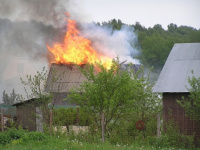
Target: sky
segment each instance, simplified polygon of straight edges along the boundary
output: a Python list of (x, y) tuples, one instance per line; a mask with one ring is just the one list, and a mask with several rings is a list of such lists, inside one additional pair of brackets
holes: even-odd
[(135, 22), (141, 22), (139, 23), (147, 28), (152, 27), (156, 24), (160, 24), (166, 30), (168, 24), (173, 23), (179, 26), (184, 25), (193, 27), (200, 30), (200, 0), (81, 0), (81, 6), (82, 10), (81, 11), (85, 13), (88, 22), (92, 21), (97, 22), (107, 21), (113, 19), (119, 19), (123, 22), (127, 24), (135, 24)]

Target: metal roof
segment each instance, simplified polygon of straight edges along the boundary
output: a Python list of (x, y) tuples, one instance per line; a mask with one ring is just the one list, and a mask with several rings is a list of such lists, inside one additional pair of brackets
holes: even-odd
[(192, 76), (191, 70), (195, 72), (193, 73), (195, 77), (200, 77), (200, 43), (182, 43), (180, 44), (175, 44), (172, 49), (164, 66), (156, 83), (154, 87), (153, 88), (153, 92), (163, 93), (168, 92), (173, 93), (184, 92), (188, 92), (188, 89), (191, 88), (188, 82), (188, 78)]

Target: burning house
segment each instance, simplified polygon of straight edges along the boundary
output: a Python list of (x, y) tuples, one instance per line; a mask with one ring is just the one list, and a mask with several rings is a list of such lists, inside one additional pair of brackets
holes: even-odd
[[(49, 51), (52, 55), (51, 67), (50, 68), (49, 75), (47, 81), (47, 85), (45, 90), (48, 92), (52, 92), (53, 94), (53, 105), (59, 106), (60, 105), (71, 106), (75, 106), (75, 104), (69, 104), (69, 102), (65, 101), (62, 100), (66, 98), (70, 88), (79, 86), (84, 80), (87, 80), (81, 72), (77, 66), (78, 65), (84, 67), (85, 64), (94, 64), (98, 62), (102, 62), (100, 63), (107, 69), (109, 69), (112, 65), (112, 58), (109, 57), (93, 48), (92, 43), (92, 41), (82, 36), (77, 28), (76, 22), (74, 20), (68, 19), (67, 20), (68, 24), (67, 25), (67, 30), (63, 43), (54, 43), (53, 46), (47, 46), (47, 47)], [(138, 70), (138, 65), (134, 65), (135, 69)]]
[(181, 100), (182, 98), (183, 97), (188, 98), (189, 94), (190, 94), (188, 90), (190, 88), (190, 84), (188, 82), (188, 78), (192, 76), (191, 71), (194, 71), (194, 76), (199, 78), (200, 74), (200, 68), (199, 70), (200, 62), (200, 43), (184, 43), (182, 44), (175, 44), (170, 53), (167, 60), (155, 85), (153, 91), (158, 93), (162, 93), (163, 95), (163, 114), (164, 122), (168, 122), (172, 118), (177, 124), (182, 134), (183, 133), (189, 135), (195, 135), (195, 137), (199, 139), (200, 137), (200, 123), (198, 123), (190, 118), (186, 115), (184, 110), (177, 102), (177, 100)]
[[(66, 95), (70, 92), (70, 88), (75, 87), (79, 87), (79, 86), (83, 81), (87, 80), (76, 65), (68, 65), (56, 64), (52, 64), (50, 69), (47, 81), (47, 85), (45, 90), (53, 93), (53, 100), (52, 105), (59, 106), (67, 106), (73, 107), (77, 105), (73, 104), (69, 104), (71, 103), (68, 101), (62, 101), (68, 96)], [(55, 79), (55, 81), (52, 80)]]
[(90, 64), (94, 64), (101, 61), (101, 62), (105, 67), (109, 69), (111, 67), (112, 63), (112, 59), (101, 54), (98, 54), (95, 49), (91, 46), (91, 41), (85, 38), (79, 34), (79, 30), (76, 27), (76, 22), (72, 20), (68, 19), (67, 31), (65, 37), (63, 44), (57, 43), (54, 44), (53, 47), (47, 46), (48, 49), (53, 56), (53, 60), (52, 60), (48, 78), (47, 81), (47, 85), (45, 90), (48, 92), (52, 92), (53, 94), (53, 105), (56, 105), (75, 106), (75, 104), (70, 105), (69, 102), (64, 102), (63, 99), (67, 97), (67, 93), (69, 93), (69, 89), (73, 87), (78, 86), (86, 79), (77, 66), (78, 65), (84, 67), (84, 65), (88, 63)]

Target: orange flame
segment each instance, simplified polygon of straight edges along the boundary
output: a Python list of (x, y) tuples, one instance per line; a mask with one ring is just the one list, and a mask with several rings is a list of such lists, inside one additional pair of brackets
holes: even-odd
[(92, 48), (90, 40), (85, 38), (81, 36), (80, 35), (79, 31), (76, 27), (76, 22), (73, 20), (68, 19), (67, 31), (65, 37), (64, 42), (63, 44), (57, 43), (54, 44), (52, 48), (47, 45), (48, 50), (53, 54), (55, 59), (52, 63), (63, 64), (73, 64), (82, 65), (87, 63), (91, 64), (95, 64), (97, 62), (101, 62), (104, 66), (104, 67), (108, 69), (111, 67), (112, 63), (112, 59), (110, 58), (99, 54)]

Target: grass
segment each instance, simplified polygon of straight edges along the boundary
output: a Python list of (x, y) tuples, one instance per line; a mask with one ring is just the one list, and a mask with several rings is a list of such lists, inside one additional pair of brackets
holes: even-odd
[(76, 140), (69, 140), (68, 138), (53, 136), (49, 136), (48, 138), (42, 141), (30, 141), (24, 142), (19, 139), (20, 140), (14, 140), (9, 144), (4, 145), (0, 145), (0, 150), (114, 150), (138, 150), (152, 150), (156, 148), (154, 148), (150, 146), (129, 145), (112, 145), (108, 143), (100, 144), (88, 143), (84, 142), (80, 142)]
[[(25, 130), (12, 128), (7, 131), (2, 133), (0, 133), (0, 150), (114, 150), (153, 150), (157, 149), (168, 150), (172, 150), (176, 149), (183, 150), (181, 147), (176, 145), (177, 147), (178, 148), (173, 148), (169, 141), (165, 140), (171, 137), (169, 136), (162, 136), (164, 137), (158, 139), (155, 137), (147, 138), (148, 140), (137, 139), (133, 140), (129, 139), (128, 142), (124, 142), (127, 143), (132, 143), (130, 144), (123, 145), (118, 144), (114, 144), (113, 140), (109, 139), (106, 139), (107, 143), (101, 143), (101, 141), (98, 134), (96, 135), (94, 134), (82, 133), (75, 135), (73, 132), (69, 134), (64, 132), (64, 133), (58, 131), (53, 133), (50, 129), (49, 131), (45, 133), (37, 132), (28, 132)], [(192, 147), (188, 147), (189, 149), (193, 149)], [(120, 138), (117, 135), (116, 138)], [(120, 142), (120, 139), (116, 140)]]

